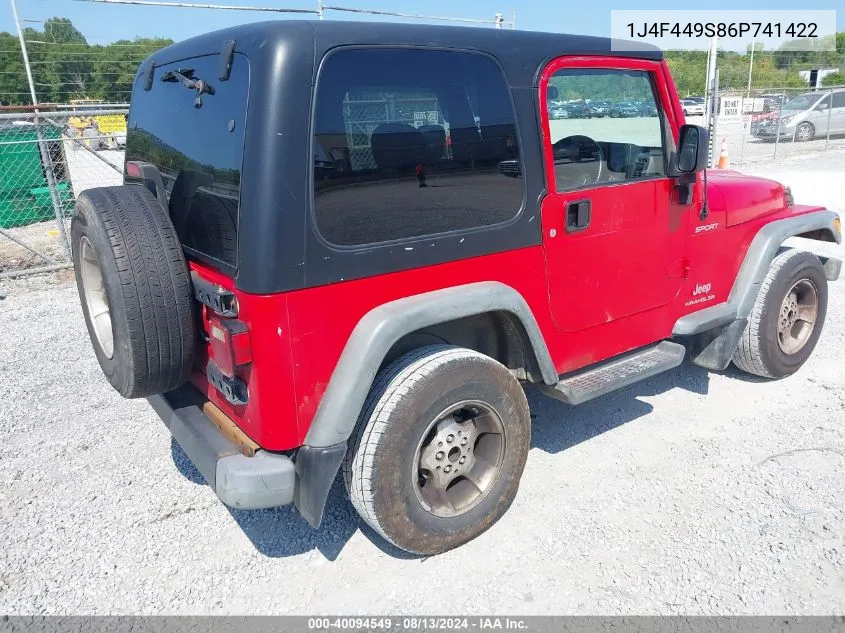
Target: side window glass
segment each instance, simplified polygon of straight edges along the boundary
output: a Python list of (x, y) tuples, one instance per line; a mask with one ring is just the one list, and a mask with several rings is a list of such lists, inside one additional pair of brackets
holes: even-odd
[(499, 66), (490, 58), (477, 54), (453, 51), (379, 48), (341, 50), (326, 57), (318, 81), (314, 127), (314, 212), (317, 230), (328, 242), (341, 246), (363, 246), (495, 225), (514, 218), (522, 208), (523, 192), (515, 118), (508, 88)]
[(845, 107), (845, 91), (833, 93), (832, 100), (833, 98), (833, 108), (841, 108)]
[(650, 73), (646, 71), (607, 69), (561, 69), (552, 76), (549, 83), (550, 93), (557, 98), (548, 100), (550, 127), (557, 190), (562, 191), (666, 176), (666, 165), (661, 107), (655, 94)]

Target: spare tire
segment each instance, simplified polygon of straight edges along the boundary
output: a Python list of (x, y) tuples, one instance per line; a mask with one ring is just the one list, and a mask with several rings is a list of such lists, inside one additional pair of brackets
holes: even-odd
[(71, 226), (72, 252), (78, 290), (87, 327), (99, 364), (112, 386), (126, 398), (143, 397), (172, 390), (186, 381), (193, 365), (196, 342), (196, 327), (190, 275), (181, 245), (169, 216), (152, 193), (142, 186), (132, 185), (88, 189), (78, 196)]

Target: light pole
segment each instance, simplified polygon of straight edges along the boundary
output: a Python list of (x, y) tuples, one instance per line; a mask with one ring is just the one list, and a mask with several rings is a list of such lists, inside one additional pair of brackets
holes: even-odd
[(718, 111), (718, 95), (716, 94), (717, 86), (716, 80), (717, 70), (718, 38), (712, 36), (707, 59), (705, 98), (705, 113), (709, 139), (708, 144), (708, 165), (712, 165), (714, 154), (714, 145), (715, 121)]
[(36, 106), (38, 102), (35, 90), (35, 87), (25, 41), (21, 27), (15, 0), (10, 0), (12, 9), (13, 17), (15, 22), (16, 28), (20, 43), (23, 60), (27, 77), (33, 106)]
[(747, 93), (747, 98), (750, 97), (750, 93), (752, 85), (752, 75), (754, 56), (755, 49), (757, 44), (752, 40), (751, 46), (749, 68), (748, 76)]

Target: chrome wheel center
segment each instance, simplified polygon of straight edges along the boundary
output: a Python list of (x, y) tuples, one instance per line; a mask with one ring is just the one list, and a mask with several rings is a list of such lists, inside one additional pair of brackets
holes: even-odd
[(430, 423), (417, 449), (413, 473), (417, 497), (426, 510), (438, 517), (453, 517), (465, 513), (480, 502), (494, 485), (501, 470), (505, 450), (505, 433), (501, 417), (489, 405), (474, 401), (465, 401), (452, 406)]
[(786, 355), (791, 355), (800, 351), (811, 337), (818, 314), (818, 293), (814, 284), (808, 279), (803, 279), (795, 283), (785, 297), (780, 308), (778, 320), (778, 342), (781, 349)]

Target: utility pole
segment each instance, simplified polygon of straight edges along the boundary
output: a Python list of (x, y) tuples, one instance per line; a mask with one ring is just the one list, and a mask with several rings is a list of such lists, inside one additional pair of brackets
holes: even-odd
[(718, 106), (716, 90), (717, 85), (716, 80), (717, 68), (718, 36), (711, 39), (707, 60), (706, 85), (705, 99), (706, 101), (706, 123), (709, 133), (708, 164), (712, 166), (713, 160), (713, 154), (715, 123), (716, 114), (718, 110)]
[(751, 44), (750, 59), (749, 68), (747, 89), (747, 93), (746, 97), (749, 98), (752, 85), (752, 73), (754, 57), (755, 47), (756, 49), (756, 44), (753, 40)]
[(26, 73), (32, 101), (32, 105), (36, 106), (38, 102), (35, 90), (35, 86), (33, 78), (25, 40), (21, 27), (16, 5), (16, 0), (10, 0), (14, 19), (19, 40)]
[(53, 161), (42, 132), (36, 92), (24, 36), (21, 27), (15, 0), (10, 0), (14, 19), (19, 40), (26, 73), (29, 85), (32, 102), (34, 109), (34, 122), (37, 136), (40, 155), (51, 197), (52, 204), (59, 231), (68, 260), (71, 260), (71, 254), (70, 245), (65, 225), (62, 205), (58, 196)]

